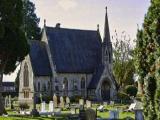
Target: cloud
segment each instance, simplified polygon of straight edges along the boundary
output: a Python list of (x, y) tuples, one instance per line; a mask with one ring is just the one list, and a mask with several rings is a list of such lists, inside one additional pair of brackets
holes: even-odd
[(77, 4), (76, 0), (59, 0), (58, 3), (58, 5), (62, 8), (67, 11), (67, 10), (75, 8), (77, 5)]

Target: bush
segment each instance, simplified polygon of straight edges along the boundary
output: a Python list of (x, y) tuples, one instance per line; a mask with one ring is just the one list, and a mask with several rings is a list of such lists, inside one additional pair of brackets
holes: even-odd
[(26, 103), (20, 103), (19, 106), (21, 110), (29, 109), (29, 105)]
[(72, 96), (70, 99), (71, 102), (76, 102), (76, 103), (80, 101), (78, 100), (82, 98), (82, 97), (77, 95), (76, 96)]
[(138, 90), (136, 89), (138, 88), (132, 85), (129, 85), (125, 87), (125, 93), (129, 95), (130, 96), (134, 96), (135, 97), (137, 93)]
[(119, 92), (117, 95), (118, 99), (123, 100), (130, 100), (130, 98), (127, 94), (123, 92)]

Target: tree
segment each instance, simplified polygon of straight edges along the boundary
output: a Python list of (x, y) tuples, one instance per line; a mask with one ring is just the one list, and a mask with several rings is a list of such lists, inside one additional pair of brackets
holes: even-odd
[(145, 118), (146, 120), (157, 119), (159, 120), (160, 118), (159, 108), (160, 104), (159, 99), (160, 101), (160, 66), (160, 40), (160, 1), (158, 0), (151, 0), (151, 4), (146, 15), (144, 20), (143, 27), (141, 30), (138, 30), (137, 37), (136, 56), (136, 70), (139, 75), (143, 85), (144, 82), (144, 112)]
[(26, 32), (27, 36), (27, 38), (30, 40), (40, 40), (41, 34), (41, 29), (39, 28), (39, 24), (40, 20), (35, 13), (35, 5), (29, 0), (24, 0), (23, 5), (24, 3), (23, 7), (24, 19), (24, 25), (25, 23), (24, 28)]
[[(23, 4), (22, 0), (0, 0), (0, 87), (2, 90), (2, 84), (3, 74), (8, 74), (14, 71), (18, 64), (19, 63), (21, 62), (28, 53), (29, 49), (25, 35), (23, 23)], [(4, 107), (3, 102), (2, 93), (0, 93), (0, 115), (2, 115), (5, 110)]]
[(131, 44), (130, 39), (130, 37), (126, 35), (126, 32), (122, 32), (122, 34), (120, 38), (115, 30), (115, 35), (111, 38), (114, 40), (111, 40), (116, 42), (113, 45), (113, 71), (115, 78), (121, 89), (125, 88), (124, 87), (124, 86), (133, 84), (134, 82), (133, 77), (135, 69), (134, 67), (133, 56), (133, 50), (130, 44)]

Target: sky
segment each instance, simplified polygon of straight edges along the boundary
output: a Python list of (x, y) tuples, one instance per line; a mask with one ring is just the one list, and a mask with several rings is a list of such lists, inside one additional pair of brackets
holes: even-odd
[[(44, 21), (45, 18), (46, 20), (46, 25), (54, 27), (57, 23), (61, 23), (61, 27), (64, 28), (86, 29), (92, 30), (96, 30), (97, 28), (97, 24), (101, 25), (100, 26), (100, 30), (101, 36), (103, 39), (104, 26), (105, 14), (106, 10), (105, 8), (107, 5), (109, 24), (111, 36), (115, 34), (115, 29), (120, 36), (123, 31), (124, 31), (129, 35), (132, 40), (136, 39), (137, 25), (141, 27), (145, 15), (150, 4), (150, 0), (31, 0), (34, 4), (35, 2), (36, 12), (37, 16), (40, 17), (40, 26), (43, 27)], [(17, 69), (14, 73), (10, 75), (4, 76), (3, 80), (6, 81), (14, 81), (18, 70), (20, 68), (17, 68)]]

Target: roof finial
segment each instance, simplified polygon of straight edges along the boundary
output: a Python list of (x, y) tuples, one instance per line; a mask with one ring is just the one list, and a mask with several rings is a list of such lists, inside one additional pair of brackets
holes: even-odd
[(46, 19), (44, 19), (44, 26), (46, 26)]

